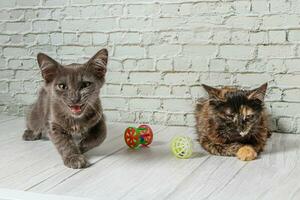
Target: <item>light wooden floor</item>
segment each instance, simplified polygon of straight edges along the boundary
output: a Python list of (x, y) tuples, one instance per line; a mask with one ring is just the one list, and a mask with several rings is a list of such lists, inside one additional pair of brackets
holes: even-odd
[[(199, 145), (195, 142), (195, 153), (191, 159), (183, 160), (177, 159), (170, 153), (169, 144), (172, 137), (176, 135), (188, 135), (195, 138), (194, 129), (181, 127), (172, 127), (152, 126), (155, 133), (154, 141), (150, 148), (135, 150), (128, 149), (123, 140), (123, 133), (127, 124), (108, 124), (108, 138), (101, 146), (87, 153), (89, 160), (94, 164), (90, 167), (82, 170), (75, 170), (64, 167), (60, 158), (50, 141), (25, 142), (20, 139), (24, 128), (24, 119), (0, 115), (0, 199), (65, 199), (54, 195), (81, 197), (85, 199), (198, 199), (228, 199), (232, 200), (251, 199), (300, 199), (300, 175), (299, 154), (300, 135), (292, 135), (274, 134), (269, 142), (265, 152), (257, 160), (249, 162), (243, 162), (234, 158), (211, 156), (200, 149)], [(73, 198), (64, 197), (69, 200)], [(24, 193), (20, 191), (30, 191)]]

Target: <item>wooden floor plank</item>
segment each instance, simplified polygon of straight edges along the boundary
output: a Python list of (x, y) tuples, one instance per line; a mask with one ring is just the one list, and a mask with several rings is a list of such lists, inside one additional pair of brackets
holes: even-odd
[[(120, 138), (123, 138), (123, 133), (125, 129), (129, 125), (125, 124), (111, 124), (112, 129), (111, 127), (110, 131), (115, 133), (115, 137), (110, 140), (107, 139), (103, 144), (96, 148), (86, 153), (91, 163), (94, 165), (110, 156), (124, 147), (124, 140), (120, 145)], [(86, 169), (75, 170), (66, 168), (62, 165), (57, 165), (55, 172), (57, 173), (53, 173), (48, 177), (37, 178), (41, 181), (34, 185), (33, 184), (25, 189), (26, 190), (38, 192), (43, 192), (49, 190), (57, 185), (58, 185), (68, 179), (68, 178), (83, 172), (94, 166), (92, 166)], [(154, 132), (159, 132), (162, 126), (152, 126)]]
[[(47, 179), (51, 180), (51, 177), (56, 177), (59, 175), (60, 180), (73, 174), (80, 170), (75, 170), (67, 168), (64, 166), (59, 155), (50, 141), (34, 141), (30, 142), (22, 141), (21, 137), (25, 122), (23, 118), (19, 118), (12, 121), (4, 122), (1, 126), (2, 130), (4, 130), (6, 134), (0, 134), (0, 143), (4, 142), (0, 147), (0, 151), (4, 154), (0, 159), (0, 187), (16, 189), (27, 190), (34, 187), (40, 183), (43, 183)], [(108, 155), (109, 155), (110, 151), (114, 152), (114, 150), (120, 148), (119, 146), (112, 146), (110, 141), (123, 134), (124, 129), (128, 124), (108, 124), (108, 136), (103, 145), (99, 146), (98, 154), (90, 152), (87, 154), (91, 163), (94, 163)], [(2, 139), (10, 138), (6, 140)]]
[(10, 116), (2, 114), (0, 114), (0, 124), (4, 122), (18, 118), (17, 116)]
[(171, 127), (164, 130), (158, 134), (150, 148), (145, 148), (138, 150), (131, 150), (126, 147), (120, 151), (102, 161), (91, 168), (86, 170), (80, 174), (72, 177), (48, 191), (48, 193), (59, 194), (64, 194), (94, 198), (100, 199), (108, 196), (112, 199), (118, 199), (122, 198), (127, 199), (140, 199), (145, 197), (153, 199), (162, 199), (168, 195), (165, 191), (170, 191), (203, 162), (208, 158), (198, 154), (192, 159), (181, 160), (173, 156), (170, 151), (169, 142), (174, 135), (193, 135), (193, 129), (175, 127)]
[(0, 200), (90, 200), (92, 199), (84, 198), (72, 197), (64, 196), (39, 194), (30, 192), (26, 192), (14, 190), (4, 189), (0, 189)]
[(142, 199), (146, 197), (150, 199), (233, 199), (300, 199), (300, 152), (299, 148), (300, 140), (300, 135), (274, 134), (267, 146), (266, 150), (257, 160), (249, 162), (243, 162), (234, 158), (211, 156), (204, 152), (195, 141), (196, 153), (193, 158), (185, 160), (176, 159), (170, 152), (169, 145), (171, 138), (176, 135), (189, 135), (195, 139), (194, 128), (153, 126), (156, 135), (153, 143), (150, 147), (137, 150), (127, 149), (122, 136), (127, 124), (108, 124), (109, 135), (104, 144), (87, 153), (88, 158), (94, 164), (90, 168), (79, 170), (68, 169), (64, 166), (58, 154), (50, 141), (44, 141), (26, 142), (21, 139), (25, 124), (24, 118), (11, 118), (0, 115), (0, 151), (2, 155), (0, 159), (0, 187), (13, 189), (26, 190), (43, 193), (85, 197), (97, 199), (101, 198), (120, 199)]
[[(265, 152), (261, 155), (259, 159), (247, 163), (232, 180), (221, 190), (213, 193), (208, 199), (212, 199), (214, 200), (222, 198), (227, 199), (250, 199), (248, 200), (257, 199), (291, 199), (289, 197), (292, 193), (292, 191), (296, 191), (299, 187), (300, 183), (295, 183), (289, 175), (293, 171), (299, 180), (300, 173), (295, 172), (295, 168), (299, 169), (298, 165), (299, 155), (295, 149), (299, 144), (299, 136), (279, 134), (274, 134), (268, 144)], [(284, 181), (289, 181), (295, 185), (288, 184), (291, 189), (279, 194), (275, 189), (277, 187), (282, 188)]]

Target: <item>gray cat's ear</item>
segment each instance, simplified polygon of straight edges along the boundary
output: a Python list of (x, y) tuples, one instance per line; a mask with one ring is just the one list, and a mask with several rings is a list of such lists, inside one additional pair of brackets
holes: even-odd
[(268, 84), (269, 83), (265, 83), (259, 87), (255, 89), (250, 91), (248, 95), (248, 99), (257, 99), (261, 101), (264, 101), (264, 99), (266, 92)]
[(87, 65), (93, 72), (97, 77), (102, 78), (105, 76), (107, 69), (108, 53), (107, 49), (102, 49), (96, 53), (87, 63)]
[(207, 92), (209, 96), (209, 98), (215, 99), (219, 99), (220, 101), (221, 97), (221, 90), (204, 84), (202, 84), (202, 86)]
[(48, 83), (54, 80), (54, 79), (58, 72), (58, 68), (59, 64), (53, 59), (45, 54), (41, 53), (40, 52), (37, 56), (37, 60), (39, 65), (39, 67), (41, 71), (43, 79)]

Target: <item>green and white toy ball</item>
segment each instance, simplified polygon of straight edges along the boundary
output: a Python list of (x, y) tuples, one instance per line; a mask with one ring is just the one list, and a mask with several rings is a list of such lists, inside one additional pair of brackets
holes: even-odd
[(173, 138), (171, 142), (171, 148), (172, 152), (177, 158), (186, 159), (191, 157), (193, 152), (193, 145), (192, 140), (190, 137), (184, 136), (177, 136)]

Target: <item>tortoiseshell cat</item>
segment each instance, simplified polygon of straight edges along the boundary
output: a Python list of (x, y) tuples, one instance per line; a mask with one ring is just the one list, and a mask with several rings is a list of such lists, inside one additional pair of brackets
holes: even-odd
[[(78, 64), (62, 65), (46, 55), (41, 53), (37, 56), (38, 63), (44, 80), (44, 84), (39, 93), (38, 99), (27, 116), (27, 128), (23, 135), (23, 139), (28, 141), (41, 139), (42, 135), (49, 137), (57, 149), (61, 156), (65, 165), (71, 168), (83, 168), (88, 166), (89, 164), (83, 153), (101, 144), (104, 140), (106, 136), (106, 126), (101, 104), (99, 97), (100, 89), (104, 83), (105, 79), (107, 61), (108, 57), (108, 53), (106, 49), (102, 49), (97, 53), (85, 64)], [(81, 140), (77, 145), (74, 138), (78, 136)]]
[(226, 87), (219, 89), (204, 85), (203, 84), (204, 89), (209, 93), (209, 98), (205, 100), (199, 100), (196, 106), (196, 113), (195, 111), (199, 141), (203, 148), (211, 154), (225, 156), (236, 156), (241, 160), (247, 161), (255, 159), (258, 153), (262, 152), (268, 137), (270, 136), (267, 124), (267, 116), (264, 107), (264, 99), (267, 87), (267, 83), (253, 90), (243, 90), (231, 87)]

